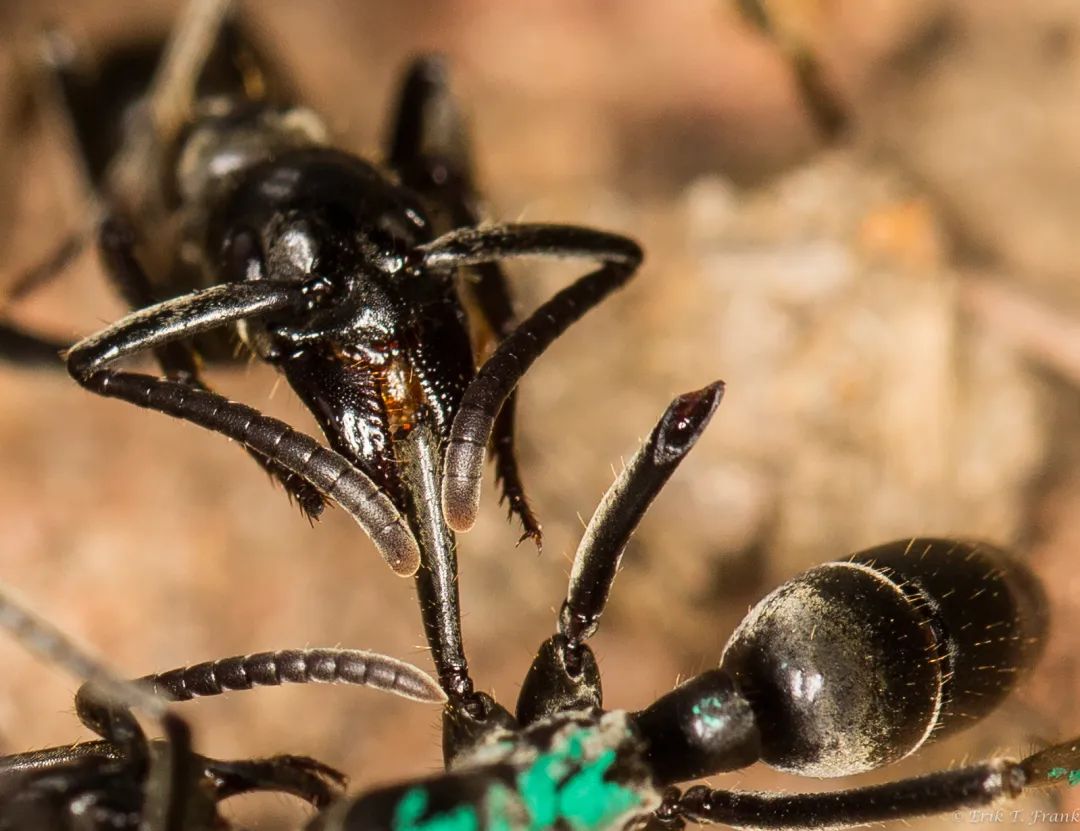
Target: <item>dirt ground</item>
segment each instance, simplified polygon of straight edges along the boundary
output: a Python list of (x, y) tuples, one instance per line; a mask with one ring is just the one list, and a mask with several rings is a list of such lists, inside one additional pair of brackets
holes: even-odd
[[(759, 767), (713, 780), (718, 787), (808, 789), (882, 781), (1077, 736), (1080, 504), (1080, 133), (1080, 8), (1071, 0), (1018, 4), (1010, 0), (772, 0), (777, 36), (766, 38), (724, 0), (351, 2), (243, 3), (311, 105), (326, 116), (342, 146), (378, 158), (396, 77), (414, 52), (446, 52), (470, 120), (490, 219), (576, 222), (623, 232), (642, 242), (648, 260), (633, 284), (573, 328), (529, 373), (520, 391), (521, 464), (546, 533), (541, 557), (504, 522), (488, 479), (478, 528), (459, 540), (466, 649), (478, 684), (511, 704), (536, 646), (551, 631), (583, 520), (673, 395), (723, 377), (729, 389), (709, 431), (657, 502), (628, 552), (596, 645), (609, 707), (641, 708), (681, 678), (715, 664), (730, 631), (757, 597), (807, 567), (895, 537), (935, 534), (984, 538), (1015, 548), (1045, 583), (1053, 617), (1046, 655), (1020, 691), (987, 723), (875, 775), (839, 782), (806, 782)], [(239, 449), (194, 427), (82, 392), (64, 373), (0, 367), (0, 582), (128, 675), (262, 649), (335, 644), (375, 649), (427, 665), (411, 584), (390, 575), (354, 523), (334, 510), (312, 530)], [(438, 711), (353, 689), (292, 687), (189, 704), (199, 748), (214, 756), (307, 753), (349, 772), (353, 788), (438, 770)], [(0, 7), (1, 240), (7, 250), (0, 283), (9, 284), (79, 220), (69, 164), (46, 129), (16, 129), (14, 90), (42, 25), (59, 22), (92, 50), (169, 25), (175, 2), (5, 2)], [(0, 641), (0, 753), (64, 743), (85, 735), (71, 712), (75, 682)], [(61, 280), (4, 313), (71, 341), (124, 313), (89, 253)], [(246, 365), (213, 378), (231, 396), (310, 429), (313, 422), (269, 369)], [(826, 137), (811, 118), (787, 57), (797, 48), (817, 54), (824, 87), (848, 119), (847, 129)], [(575, 275), (572, 267), (512, 269), (519, 308), (528, 311)], [(282, 798), (239, 803), (235, 813), (266, 828), (295, 826), (304, 813)], [(1026, 796), (1021, 811), (1080, 809), (1075, 792)], [(999, 825), (965, 817), (910, 822), (920, 830)]]

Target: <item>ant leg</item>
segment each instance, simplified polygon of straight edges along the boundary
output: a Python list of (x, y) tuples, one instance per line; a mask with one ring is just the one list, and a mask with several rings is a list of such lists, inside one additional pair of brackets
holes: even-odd
[(745, 20), (762, 34), (772, 40), (791, 68), (799, 96), (821, 138), (830, 143), (840, 140), (850, 127), (851, 117), (850, 110), (829, 83), (820, 61), (808, 40), (774, 17), (767, 4), (759, 0), (738, 0), (737, 5)]
[(59, 277), (79, 256), (87, 247), (90, 238), (84, 231), (74, 231), (65, 236), (49, 253), (46, 257), (19, 275), (12, 283), (4, 298), (5, 303), (9, 303), (22, 299)]
[(599, 672), (595, 658), (585, 641), (596, 632), (626, 545), (651, 503), (706, 428), (725, 390), (721, 381), (708, 386), (673, 399), (645, 442), (605, 494), (588, 524), (575, 555), (566, 598), (559, 613), (557, 634), (542, 645), (522, 685), (518, 700), (517, 717), (525, 725), (553, 712), (585, 706), (600, 706), (602, 697)]
[(184, 9), (166, 45), (164, 54), (158, 67), (149, 92), (149, 104), (156, 131), (169, 142), (190, 115), (196, 96), (198, 79), (218, 40), (231, 6), (230, 0), (192, 0)]
[(510, 515), (516, 515), (522, 525), (523, 531), (518, 544), (527, 539), (532, 539), (538, 551), (542, 551), (542, 527), (526, 496), (516, 456), (516, 442), (515, 419), (517, 394), (515, 389), (509, 394), (498, 414), (492, 429), (492, 446), (494, 454), (496, 481), (500, 484), (502, 492), (500, 504), (505, 501)]
[(759, 829), (807, 829), (867, 824), (981, 807), (1004, 798), (1016, 798), (1025, 790), (1053, 785), (1065, 781), (1072, 785), (1080, 784), (1080, 739), (1074, 739), (1034, 754), (1019, 762), (1006, 759), (994, 759), (972, 766), (890, 783), (829, 793), (805, 794), (771, 794), (712, 790), (703, 786), (692, 787), (673, 804), (675, 815), (690, 821)]
[[(87, 234), (81, 230), (69, 234), (56, 245), (45, 258), (21, 274), (9, 285), (0, 301), (0, 307), (6, 315), (8, 306), (27, 296), (60, 276), (85, 248), (88, 240)], [(17, 365), (25, 365), (37, 368), (60, 369), (63, 365), (58, 355), (69, 345), (43, 334), (28, 331), (12, 323), (0, 322), (0, 358)], [(49, 95), (57, 84), (36, 84), (49, 89), (36, 89), (34, 94), (28, 95), (28, 108), (38, 115), (46, 109), (61, 111), (61, 115), (68, 115), (57, 95)], [(78, 153), (72, 147), (73, 155), (80, 160)], [(57, 71), (53, 67), (51, 75)]]
[(206, 760), (204, 767), (213, 784), (216, 801), (220, 802), (233, 796), (260, 791), (269, 791), (290, 794), (307, 802), (316, 808), (323, 808), (341, 795), (347, 782), (347, 777), (335, 769), (308, 757), (282, 755), (265, 759), (230, 761)]
[(29, 332), (9, 324), (0, 323), (0, 359), (17, 365), (52, 368), (62, 368), (63, 364), (60, 356), (68, 345)]
[[(18, 301), (61, 276), (87, 248), (92, 240), (100, 200), (93, 161), (87, 144), (82, 140), (91, 129), (76, 116), (76, 110), (89, 110), (78, 94), (86, 86), (85, 65), (71, 40), (60, 30), (51, 29), (37, 37), (37, 59), (32, 82), (27, 82), (26, 101), (26, 121), (37, 121), (43, 128), (57, 134), (74, 168), (76, 197), (81, 218), (76, 230), (70, 231), (37, 263), (25, 271), (12, 282), (4, 298), (5, 302)], [(99, 111), (95, 107), (93, 130), (99, 134), (102, 130)]]
[(344, 457), (281, 421), (219, 395), (183, 383), (139, 373), (112, 370), (107, 367), (116, 360), (147, 349), (152, 349), (249, 317), (297, 307), (304, 302), (300, 289), (267, 283), (233, 283), (216, 286), (137, 311), (112, 326), (76, 344), (68, 353), (68, 369), (78, 382), (91, 391), (181, 418), (237, 440), (296, 474), (338, 504), (364, 528), (388, 564), (401, 576), (413, 575), (419, 564), (419, 552), (415, 538), (390, 498)]
[(184, 720), (166, 711), (160, 721), (166, 738), (167, 753), (162, 761), (153, 763), (147, 779), (144, 812), (149, 819), (150, 829), (156, 829), (158, 817), (162, 831), (185, 831), (190, 827), (187, 821), (189, 813), (197, 816), (200, 812), (198, 806), (193, 804), (204, 798), (200, 786), (200, 767), (192, 748), (191, 731)]
[[(62, 369), (64, 364), (59, 355), (70, 345), (44, 335), (28, 331), (16, 325), (0, 322), (0, 359), (19, 365), (31, 366), (35, 368)], [(85, 234), (76, 233), (70, 235), (43, 261), (24, 273), (15, 281), (3, 300), (3, 305), (17, 301), (58, 277), (86, 246)]]
[[(122, 751), (121, 755), (137, 773), (144, 773), (148, 781), (145, 815), (162, 818), (161, 831), (184, 831), (189, 801), (199, 797), (189, 728), (183, 720), (169, 713), (163, 700), (138, 684), (121, 680), (105, 666), (82, 651), (57, 630), (24, 609), (10, 597), (0, 592), (0, 626), (14, 635), (26, 648), (83, 680), (80, 692), (90, 712), (84, 723)], [(160, 722), (166, 737), (167, 752), (157, 759), (152, 759), (146, 737), (131, 711), (131, 707), (137, 707)], [(73, 754), (84, 762), (90, 754)], [(152, 786), (161, 779), (161, 786)]]
[[(447, 698), (435, 680), (413, 665), (377, 653), (338, 648), (326, 649), (282, 650), (221, 659), (139, 678), (128, 685), (159, 701), (182, 701), (286, 683), (345, 683), (375, 688), (417, 701), (440, 703)], [(202, 768), (214, 779), (217, 801), (252, 790), (274, 790), (293, 794), (319, 807), (331, 801), (344, 786), (344, 777), (335, 770), (305, 757), (281, 756), (263, 760), (224, 762), (206, 759)], [(139, 728), (125, 702), (105, 698), (96, 684), (88, 683), (79, 688), (75, 698), (76, 713), (85, 725), (116, 744), (126, 740), (126, 729)], [(173, 793), (189, 793), (198, 766), (188, 760), (180, 771), (173, 769)], [(178, 746), (186, 734), (184, 723), (166, 713), (163, 719), (172, 746)]]
[[(222, 801), (233, 796), (254, 791), (275, 791), (288, 793), (304, 800), (317, 807), (322, 807), (338, 795), (347, 778), (335, 769), (307, 757), (283, 755), (265, 759), (225, 761), (196, 756), (215, 790), (215, 801)], [(100, 740), (0, 757), (0, 776), (55, 768), (60, 765), (76, 764), (83, 760), (113, 760), (122, 758), (124, 752), (111, 741)]]
[[(445, 696), (437, 682), (417, 667), (377, 653), (345, 649), (308, 649), (258, 653), (224, 659), (151, 675), (123, 684), (122, 690), (132, 689), (157, 704), (173, 756), (170, 762), (171, 793), (189, 793), (195, 787), (199, 767), (193, 760), (186, 723), (164, 711), (163, 701), (183, 701), (264, 686), (278, 686), (285, 683), (346, 683), (371, 687), (422, 702), (444, 702)], [(205, 771), (214, 778), (219, 800), (250, 790), (276, 790), (288, 792), (319, 806), (332, 799), (343, 784), (343, 777), (334, 770), (307, 758), (286, 756), (248, 762), (205, 762)], [(141, 752), (143, 761), (148, 759), (146, 740), (129, 708), (130, 699), (104, 694), (100, 675), (79, 689), (75, 697), (76, 714), (86, 726), (116, 745)], [(183, 827), (169, 823), (168, 829)]]
[[(398, 173), (403, 184), (424, 196), (434, 207), (437, 217), (452, 228), (474, 227), (479, 223), (478, 199), (475, 188), (468, 134), (460, 112), (449, 90), (445, 62), (440, 56), (428, 55), (415, 60), (406, 75), (400, 93), (393, 131), (389, 142), (388, 165)], [(514, 415), (516, 408), (516, 393), (512, 392), (500, 410), (493, 429), (493, 446), (497, 478), (510, 511), (522, 524), (525, 538), (532, 538), (539, 548), (541, 544), (541, 526), (526, 497), (515, 453)], [(474, 278), (465, 282), (463, 287), (473, 297), (485, 323), (498, 342), (503, 340), (515, 329), (516, 321), (505, 273), (495, 262), (475, 264), (470, 270)]]
[(643, 258), (638, 244), (621, 236), (573, 226), (519, 224), (453, 231), (417, 249), (421, 266), (429, 268), (466, 266), (520, 257), (592, 258), (602, 261), (603, 267), (582, 277), (541, 306), (506, 338), (482, 367), (465, 392), (453, 424), (446, 452), (442, 502), (447, 521), (452, 529), (465, 532), (473, 525), (478, 507), (483, 461), (498, 411), (532, 362), (566, 329), (632, 276)]
[(405, 75), (400, 91), (391, 134), (388, 138), (388, 166), (398, 173), (402, 183), (432, 200), (436, 209), (446, 214), (445, 219), (456, 227), (472, 226), (475, 221), (472, 163), (466, 127), (449, 90), (445, 59), (439, 55), (425, 55), (414, 60)]
[[(19, 365), (31, 366), (35, 368), (62, 369), (63, 365), (60, 355), (68, 345), (45, 335), (31, 332), (13, 324), (0, 322), (0, 359)], [(85, 234), (73, 233), (64, 239), (47, 258), (18, 277), (0, 303), (3, 308), (57, 278), (86, 246)]]

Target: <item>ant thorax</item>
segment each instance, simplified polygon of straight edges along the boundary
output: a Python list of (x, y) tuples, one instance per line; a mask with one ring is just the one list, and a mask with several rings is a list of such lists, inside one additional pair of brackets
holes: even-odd
[[(451, 766), (451, 775), (482, 774), (486, 784), (482, 798), (466, 809), (483, 812), (479, 827), (552, 827), (564, 823), (573, 829), (620, 828), (631, 818), (656, 809), (662, 801), (644, 760), (645, 743), (625, 711), (594, 711), (558, 712), (518, 731), (506, 729), (494, 730), (483, 742), (458, 757)], [(423, 784), (418, 784), (401, 797), (397, 810), (405, 814), (410, 804), (427, 806), (429, 799)]]
[[(634, 239), (592, 228), (552, 223), (481, 222), (467, 132), (440, 56), (417, 57), (403, 78), (383, 155), (373, 162), (330, 142), (318, 117), (292, 105), (289, 86), (225, 0), (193, 0), (171, 36), (154, 50), (114, 55), (100, 85), (64, 58), (50, 69), (79, 150), (94, 216), (20, 291), (54, 278), (95, 232), (106, 273), (131, 313), (69, 347), (0, 319), (0, 359), (56, 369), (63, 365), (84, 390), (204, 427), (237, 444), (314, 520), (331, 503), (353, 518), (394, 574), (413, 580), (435, 675), (379, 652), (337, 647), (280, 649), (215, 659), (126, 681), (0, 592), (0, 629), (85, 682), (74, 699), (78, 718), (101, 739), (0, 757), (0, 831), (206, 831), (235, 827), (218, 804), (238, 794), (266, 792), (297, 796), (318, 811), (306, 831), (682, 831), (688, 823), (793, 831), (865, 825), (931, 814), (965, 815), (1039, 787), (1080, 784), (1080, 738), (1067, 739), (1017, 761), (1001, 757), (879, 784), (803, 793), (758, 792), (690, 783), (757, 764), (808, 777), (845, 776), (881, 768), (992, 713), (1032, 669), (1047, 639), (1046, 596), (1031, 570), (991, 544), (959, 539), (908, 536), (797, 574), (756, 604), (731, 636), (719, 661), (635, 712), (603, 711), (600, 667), (591, 646), (624, 556), (650, 505), (701, 436), (725, 392), (720, 380), (674, 398), (599, 503), (580, 540), (553, 632), (540, 646), (521, 686), (514, 715), (473, 683), (462, 637), (457, 542), (476, 522), (489, 447), (509, 510), (539, 547), (542, 527), (528, 503), (515, 452), (515, 391), (530, 368), (566, 330), (634, 277), (644, 256)], [(180, 702), (286, 684), (351, 684), (442, 707), (443, 772), (348, 794), (345, 775), (316, 759), (290, 754), (223, 761), (203, 756)], [(236, 362), (237, 335), (257, 358), (282, 373), (323, 432), (318, 437), (214, 390), (203, 359)], [(594, 266), (519, 321), (504, 263), (523, 258), (590, 260)], [(275, 594), (259, 575), (221, 593), (228, 608), (276, 610), (307, 585), (287, 584)], [(489, 332), (498, 342), (490, 356), (475, 347), (469, 332)], [(666, 612), (687, 600), (657, 579)], [(131, 708), (154, 720), (164, 739), (150, 740)], [(837, 126), (827, 101), (818, 100), (819, 122)], [(125, 366), (138, 355), (153, 356), (155, 368)], [(167, 625), (177, 622), (174, 608), (157, 603)], [(767, 15), (748, 0), (762, 29)], [(604, 398), (596, 412), (618, 409)]]

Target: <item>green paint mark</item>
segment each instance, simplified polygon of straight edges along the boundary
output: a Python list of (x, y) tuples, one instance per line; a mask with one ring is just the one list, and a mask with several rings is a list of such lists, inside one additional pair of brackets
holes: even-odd
[(585, 760), (585, 743), (597, 731), (590, 729), (571, 734), (564, 743), (539, 756), (533, 764), (517, 778), (518, 789), (529, 817), (528, 831), (544, 831), (561, 819), (575, 831), (596, 831), (605, 827), (627, 810), (641, 803), (641, 797), (636, 792), (617, 783), (604, 780), (604, 776), (616, 759), (615, 749), (608, 749), (594, 759)]
[(408, 790), (398, 804), (394, 816), (393, 825), (396, 831), (479, 831), (479, 822), (475, 809), (468, 804), (434, 816), (421, 823), (420, 818), (426, 810), (429, 796), (421, 785)]
[[(547, 753), (539, 755), (528, 767), (516, 776), (516, 791), (495, 783), (488, 788), (484, 798), (485, 828), (489, 831), (546, 831), (561, 823), (575, 831), (602, 831), (623, 813), (641, 804), (642, 798), (637, 792), (618, 783), (606, 781), (604, 777), (616, 760), (616, 751), (610, 747), (591, 760), (586, 758), (586, 744), (599, 731), (592, 728), (571, 733), (564, 741)], [(393, 831), (479, 831), (480, 824), (477, 809), (470, 805), (463, 805), (446, 812), (421, 820), (428, 806), (428, 794), (423, 786), (416, 786), (406, 792), (396, 807), (393, 820)]]
[(1063, 767), (1055, 767), (1048, 771), (1047, 776), (1050, 779), (1057, 779), (1066, 778), (1070, 787), (1080, 784), (1080, 769), (1070, 769)]
[(546, 828), (554, 824), (559, 815), (559, 783), (568, 773), (567, 759), (557, 754), (543, 754), (527, 770), (517, 776), (518, 791), (523, 799), (530, 821), (530, 829)]
[(692, 714), (700, 718), (704, 726), (710, 730), (716, 730), (720, 729), (724, 726), (726, 720), (722, 717), (715, 714), (722, 710), (724, 702), (719, 698), (714, 696), (710, 696), (693, 705), (692, 710)]
[(597, 760), (568, 781), (562, 791), (561, 800), (562, 813), (572, 827), (581, 831), (603, 828), (623, 813), (641, 802), (640, 796), (631, 790), (616, 783), (604, 781), (604, 775), (614, 762), (616, 757), (615, 750), (609, 749), (599, 756)]
[(511, 792), (501, 785), (497, 785), (488, 792), (486, 801), (487, 815), (487, 831), (514, 831), (514, 824), (511, 818), (511, 812), (513, 801)]
[(422, 787), (415, 787), (407, 791), (400, 801), (395, 811), (394, 826), (412, 826), (422, 815), (427, 805), (428, 800), (427, 795)]

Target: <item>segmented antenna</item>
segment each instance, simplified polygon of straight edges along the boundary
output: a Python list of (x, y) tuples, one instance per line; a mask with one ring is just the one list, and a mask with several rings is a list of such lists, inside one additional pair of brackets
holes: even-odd
[(266, 652), (227, 658), (146, 676), (137, 681), (168, 700), (183, 701), (264, 686), (278, 686), (283, 684), (338, 683), (367, 686), (421, 702), (440, 703), (446, 701), (446, 695), (434, 679), (418, 667), (382, 654), (354, 649), (317, 648)]

